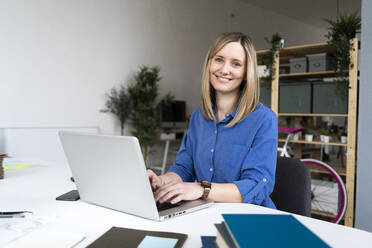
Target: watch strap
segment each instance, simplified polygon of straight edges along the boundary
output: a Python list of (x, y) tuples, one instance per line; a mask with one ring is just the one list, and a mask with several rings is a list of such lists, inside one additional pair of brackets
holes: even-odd
[(207, 199), (208, 196), (211, 190), (211, 183), (207, 181), (204, 180), (200, 182), (201, 185), (204, 189), (203, 193), (201, 198), (203, 199)]

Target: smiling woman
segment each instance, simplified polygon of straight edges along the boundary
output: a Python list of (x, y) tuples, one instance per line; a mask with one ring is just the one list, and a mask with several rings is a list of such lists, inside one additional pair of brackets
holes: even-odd
[(214, 90), (216, 94), (230, 94), (234, 97), (236, 96), (239, 90), (239, 87), (244, 78), (245, 62), (246, 61), (245, 54), (243, 47), (237, 42), (232, 42), (225, 45), (213, 58), (210, 67), (210, 81)]
[(175, 162), (165, 175), (158, 176), (148, 169), (148, 173), (152, 186), (155, 191), (155, 199), (160, 202), (170, 201), (176, 203), (182, 200), (192, 200), (200, 198), (208, 199), (218, 202), (245, 202), (275, 208), (269, 196), (273, 190), (275, 178), (277, 139), (277, 119), (275, 113), (258, 102), (259, 96), (259, 83), (257, 71), (256, 51), (250, 39), (242, 33), (222, 33), (212, 44), (207, 54), (203, 68), (201, 108), (194, 111), (190, 119), (189, 129), (184, 138)]
[[(235, 91), (230, 92), (229, 96), (222, 97), (222, 99), (230, 98), (229, 102), (234, 102), (231, 108), (239, 110), (236, 117), (227, 126), (232, 127), (252, 112), (257, 105), (259, 100), (259, 82), (257, 70), (257, 64), (256, 51), (252, 42), (247, 36), (241, 33), (236, 32), (232, 33), (224, 33), (217, 37), (211, 46), (207, 54), (203, 68), (202, 87), (202, 114), (210, 119), (215, 119), (215, 115), (213, 107), (217, 105), (216, 100), (223, 92), (218, 88), (214, 88), (219, 84), (214, 84), (218, 78), (223, 80), (223, 77), (230, 79), (228, 86), (230, 89), (236, 86)], [(219, 108), (224, 107), (225, 104), (220, 104)], [(231, 110), (225, 110), (225, 112), (231, 112)]]

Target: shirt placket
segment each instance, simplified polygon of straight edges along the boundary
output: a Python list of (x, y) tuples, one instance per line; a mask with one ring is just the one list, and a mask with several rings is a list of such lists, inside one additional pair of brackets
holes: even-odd
[(218, 131), (218, 125), (220, 124), (216, 124), (212, 127), (214, 128), (212, 138), (213, 136), (212, 142), (210, 148), (210, 166), (209, 171), (210, 179), (208, 180), (212, 181), (214, 176), (215, 166), (215, 159), (216, 147)]

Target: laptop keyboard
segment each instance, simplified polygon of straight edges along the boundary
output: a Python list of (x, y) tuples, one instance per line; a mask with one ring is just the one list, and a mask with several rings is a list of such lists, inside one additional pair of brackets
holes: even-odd
[(168, 202), (161, 203), (157, 202), (156, 201), (156, 205), (159, 212), (165, 210), (180, 206), (180, 204), (172, 204)]

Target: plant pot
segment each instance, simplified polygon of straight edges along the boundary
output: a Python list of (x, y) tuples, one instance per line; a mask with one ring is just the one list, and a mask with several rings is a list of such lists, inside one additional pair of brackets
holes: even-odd
[(347, 143), (347, 136), (341, 136), (341, 143)]
[(325, 142), (324, 139), (325, 135), (320, 135), (320, 140), (321, 142)]
[(330, 142), (330, 136), (328, 136), (324, 135), (323, 138), (323, 142), (328, 143)]
[(311, 134), (305, 134), (305, 140), (309, 142), (312, 142), (313, 138), (313, 135)]

